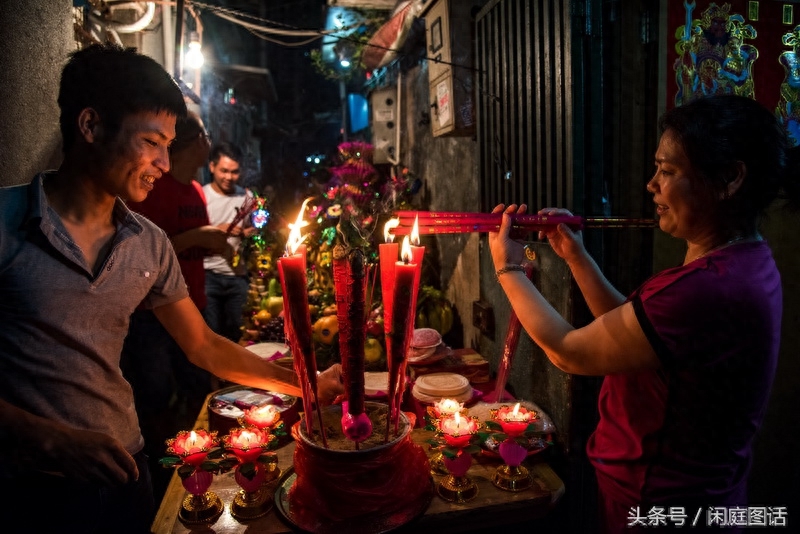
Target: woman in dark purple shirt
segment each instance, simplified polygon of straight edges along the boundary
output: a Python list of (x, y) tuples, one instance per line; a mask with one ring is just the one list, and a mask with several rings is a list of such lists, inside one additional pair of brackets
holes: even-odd
[[(605, 376), (599, 399), (600, 421), (586, 448), (597, 474), (602, 532), (627, 532), (664, 527), (735, 531), (752, 523), (746, 500), (746, 484), (752, 457), (753, 442), (764, 415), (777, 364), (782, 310), (781, 281), (769, 248), (757, 230), (762, 211), (781, 193), (797, 200), (797, 173), (787, 171), (789, 150), (785, 133), (773, 114), (752, 99), (729, 95), (702, 98), (667, 112), (660, 121), (662, 136), (655, 156), (656, 172), (646, 186), (655, 204), (661, 230), (687, 242), (684, 264), (650, 278), (627, 299), (610, 285), (583, 246), (581, 235), (562, 225), (544, 233), (556, 253), (566, 261), (596, 320), (577, 330), (560, 317), (516, 266), (524, 259), (523, 246), (510, 237), (510, 218), (505, 216), (500, 231), (488, 237), (499, 280), (524, 328), (557, 367), (568, 373)], [(494, 212), (523, 213), (526, 205), (497, 206)], [(540, 214), (566, 214), (567, 210), (547, 208)]]

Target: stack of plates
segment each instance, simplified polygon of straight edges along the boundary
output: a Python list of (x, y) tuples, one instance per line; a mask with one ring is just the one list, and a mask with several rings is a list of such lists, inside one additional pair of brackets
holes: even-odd
[(448, 352), (448, 348), (443, 344), (441, 335), (435, 329), (429, 328), (422, 328), (414, 330), (408, 353), (408, 363), (414, 365), (419, 365), (428, 364), (440, 360), (446, 356)]
[(365, 395), (368, 397), (386, 397), (388, 393), (389, 372), (366, 372), (364, 381), (365, 391)]
[(412, 389), (412, 394), (419, 400), (426, 403), (434, 403), (444, 398), (452, 399), (458, 402), (467, 402), (473, 397), (473, 391), (467, 378), (461, 375), (454, 373), (434, 373), (418, 377)]

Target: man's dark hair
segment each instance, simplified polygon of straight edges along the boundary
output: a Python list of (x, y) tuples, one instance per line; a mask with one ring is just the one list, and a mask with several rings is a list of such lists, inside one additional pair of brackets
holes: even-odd
[(189, 111), (185, 117), (181, 117), (176, 120), (175, 130), (176, 134), (175, 138), (170, 146), (170, 153), (175, 153), (189, 146), (197, 140), (200, 135), (206, 135), (205, 130), (201, 123), (201, 119), (197, 113)]
[(87, 108), (95, 108), (101, 119), (106, 133), (113, 138), (118, 132), (124, 117), (141, 112), (165, 112), (180, 117), (186, 116), (187, 109), (181, 90), (170, 75), (153, 59), (137, 52), (134, 48), (124, 48), (111, 44), (96, 44), (72, 53), (61, 74), (58, 102), (61, 110), (60, 125), (65, 151), (73, 145), (76, 137), (76, 121), (81, 111)]
[(211, 162), (218, 163), (221, 156), (225, 156), (238, 163), (241, 164), (243, 159), (243, 151), (237, 146), (228, 142), (220, 142), (212, 147), (209, 158)]

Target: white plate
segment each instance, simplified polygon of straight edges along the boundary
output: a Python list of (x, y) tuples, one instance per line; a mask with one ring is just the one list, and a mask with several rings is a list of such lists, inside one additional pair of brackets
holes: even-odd
[(458, 396), (470, 391), (471, 389), (468, 379), (462, 375), (454, 373), (434, 373), (421, 376), (416, 379), (415, 386), (421, 394), (438, 397), (451, 398)]
[(246, 346), (246, 348), (257, 355), (261, 358), (269, 361), (290, 355), (290, 348), (286, 344), (271, 342), (264, 342), (262, 343), (258, 343)]
[(371, 397), (386, 396), (388, 393), (389, 372), (366, 372), (364, 375), (365, 395)]
[[(429, 328), (420, 328), (414, 330), (411, 342), (411, 346), (415, 348), (420, 349), (435, 347), (442, 343), (442, 337), (435, 329)], [(432, 341), (435, 340), (435, 343), (426, 342), (420, 341), (426, 337)], [(418, 341), (415, 344), (415, 336)]]
[(421, 360), (432, 356), (441, 345), (441, 343), (432, 347), (420, 348), (410, 347), (408, 351), (408, 361)]
[(441, 343), (430, 355), (422, 357), (412, 357), (409, 354), (408, 363), (411, 365), (415, 365), (424, 366), (441, 360), (448, 356), (451, 352), (451, 348)]
[(427, 404), (433, 404), (445, 398), (452, 399), (460, 403), (465, 403), (472, 399), (474, 392), (471, 386), (462, 394), (451, 396), (444, 396), (440, 395), (436, 396), (428, 395), (419, 391), (416, 383), (412, 389), (412, 393), (417, 400)]

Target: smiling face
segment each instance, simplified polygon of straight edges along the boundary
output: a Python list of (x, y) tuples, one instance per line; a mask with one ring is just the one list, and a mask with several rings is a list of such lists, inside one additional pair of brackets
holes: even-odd
[(102, 134), (98, 135), (97, 158), (93, 173), (96, 177), (95, 181), (98, 186), (111, 196), (118, 196), (133, 202), (142, 202), (153, 188), (153, 183), (169, 170), (169, 159), (168, 148), (175, 136), (175, 116), (166, 112), (142, 112), (126, 116), (122, 121), (118, 134), (112, 139), (103, 139)]
[(685, 239), (691, 242), (698, 242), (712, 234), (715, 227), (713, 217), (715, 205), (712, 193), (702, 186), (702, 182), (693, 168), (681, 144), (671, 131), (667, 130), (662, 136), (655, 156), (656, 172), (647, 185), (647, 191), (653, 194), (660, 229), (674, 237)]
[(212, 187), (219, 193), (229, 195), (234, 193), (236, 184), (240, 176), (240, 163), (222, 154), (218, 160), (210, 162), (209, 167), (212, 174)]

